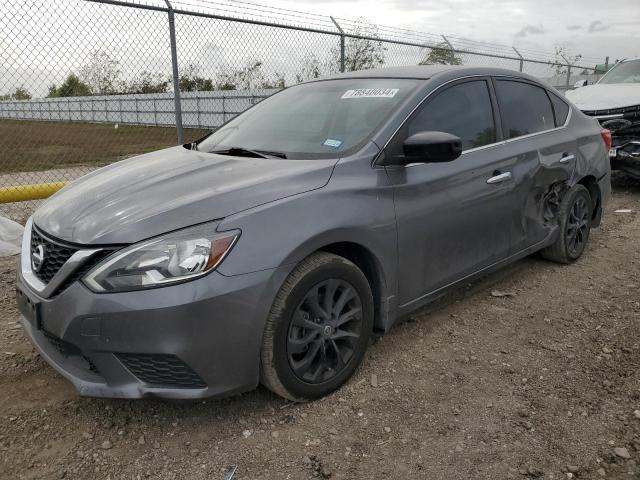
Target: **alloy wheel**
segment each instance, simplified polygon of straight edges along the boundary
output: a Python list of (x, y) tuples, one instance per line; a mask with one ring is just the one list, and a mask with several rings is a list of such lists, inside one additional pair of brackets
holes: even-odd
[(332, 278), (319, 283), (310, 289), (294, 311), (287, 335), (287, 355), (290, 366), (297, 377), (307, 383), (316, 384), (328, 381), (344, 369), (353, 355), (361, 335), (363, 315), (361, 299), (356, 289), (346, 280)]
[(584, 247), (589, 226), (589, 211), (586, 200), (583, 196), (578, 196), (575, 201), (570, 211), (569, 218), (567, 224), (566, 236), (567, 248), (572, 256), (576, 256), (581, 252)]

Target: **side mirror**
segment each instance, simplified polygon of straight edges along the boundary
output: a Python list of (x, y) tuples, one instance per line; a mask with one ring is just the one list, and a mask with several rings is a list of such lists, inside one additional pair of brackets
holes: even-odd
[(436, 163), (453, 161), (461, 155), (462, 151), (462, 142), (460, 138), (454, 135), (448, 133), (435, 131), (420, 132), (410, 136), (403, 143), (404, 158), (402, 164), (417, 163)]
[(575, 89), (588, 85), (588, 81), (585, 79), (581, 80), (579, 80), (574, 83), (574, 88), (577, 88)]

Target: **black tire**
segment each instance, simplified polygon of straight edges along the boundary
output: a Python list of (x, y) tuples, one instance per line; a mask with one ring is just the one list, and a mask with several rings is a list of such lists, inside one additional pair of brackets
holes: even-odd
[(541, 254), (544, 258), (558, 263), (569, 264), (575, 262), (583, 253), (588, 241), (593, 217), (593, 203), (588, 190), (583, 185), (574, 185), (564, 196), (560, 204), (558, 213), (559, 217), (559, 235), (555, 243), (542, 250)]
[[(371, 289), (366, 277), (358, 267), (345, 258), (325, 252), (316, 252), (305, 259), (292, 271), (276, 296), (265, 327), (261, 353), (261, 383), (278, 395), (293, 401), (305, 401), (320, 398), (334, 391), (350, 378), (361, 363), (372, 333), (374, 310)], [(332, 313), (325, 316), (327, 310)]]

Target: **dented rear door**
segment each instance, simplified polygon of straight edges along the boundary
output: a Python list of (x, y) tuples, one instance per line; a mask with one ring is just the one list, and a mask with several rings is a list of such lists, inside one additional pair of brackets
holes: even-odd
[(517, 212), (517, 221), (513, 224), (511, 253), (514, 254), (542, 242), (553, 233), (557, 225), (556, 216), (558, 203), (561, 195), (572, 175), (576, 165), (577, 143), (568, 130), (564, 128), (508, 141), (504, 146), (504, 153), (507, 158), (513, 159), (513, 198)]
[(556, 216), (559, 199), (574, 173), (578, 155), (576, 139), (565, 125), (567, 121), (568, 106), (554, 94), (536, 83), (507, 77), (496, 77), (493, 82), (500, 112), (504, 139), (504, 155), (514, 160), (513, 174), (515, 204), (518, 214), (518, 221), (513, 225), (511, 253), (515, 254), (545, 241), (557, 228)]

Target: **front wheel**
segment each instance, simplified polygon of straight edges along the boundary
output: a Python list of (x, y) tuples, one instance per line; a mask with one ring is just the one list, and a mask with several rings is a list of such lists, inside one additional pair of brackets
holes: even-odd
[(567, 192), (562, 200), (558, 211), (560, 232), (559, 236), (555, 243), (540, 252), (544, 258), (557, 262), (568, 264), (577, 260), (583, 253), (589, 238), (593, 214), (593, 203), (588, 190), (583, 185), (576, 185)]
[(317, 252), (305, 259), (293, 270), (276, 296), (264, 331), (261, 358), (261, 382), (276, 394), (294, 401), (302, 401), (316, 399), (331, 393), (351, 377), (361, 362), (368, 345), (373, 325), (373, 300), (370, 286), (362, 271), (348, 259), (329, 253)]

